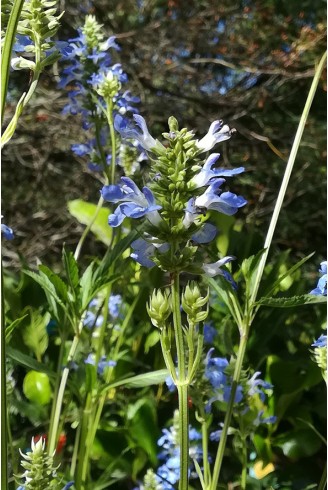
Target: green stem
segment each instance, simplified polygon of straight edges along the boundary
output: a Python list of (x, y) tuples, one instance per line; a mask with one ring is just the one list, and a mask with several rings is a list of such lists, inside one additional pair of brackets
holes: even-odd
[(283, 179), (269, 227), (265, 241), (264, 246), (265, 251), (261, 257), (257, 271), (254, 288), (250, 300), (250, 304), (252, 305), (256, 299), (259, 287), (261, 281), (272, 240), (275, 229), (279, 216), (289, 181), (293, 167), (301, 141), (302, 136), (312, 103), (327, 57), (327, 52), (325, 52), (320, 61), (316, 70), (309, 92), (298, 127), (290, 154)]
[(3, 273), (1, 264), (1, 488), (7, 489), (8, 479), (8, 465), (7, 440), (8, 438), (7, 427), (9, 423), (8, 417), (7, 406), (6, 371), (6, 350), (5, 327), (5, 319), (4, 314), (5, 310), (4, 305)]
[(81, 250), (85, 240), (91, 229), (98, 216), (104, 202), (104, 200), (101, 195), (99, 199), (95, 212), (91, 220), (87, 226), (84, 230), (79, 241), (75, 251), (74, 253), (74, 257), (77, 261), (80, 255), (81, 251)]
[(41, 74), (42, 73), (41, 66), (41, 43), (39, 35), (36, 33), (34, 33), (35, 37), (35, 67), (33, 73), (33, 77), (28, 91), (25, 96), (20, 99), (21, 106), (17, 108), (14, 116), (8, 125), (1, 137), (1, 143), (3, 147), (10, 139), (13, 135), (17, 125), (19, 116), (20, 116), (24, 108), (28, 103), (35, 91)]
[(57, 396), (56, 398), (53, 416), (52, 418), (51, 431), (49, 429), (49, 434), (48, 453), (51, 454), (53, 453), (56, 447), (58, 430), (61, 411), (65, 390), (70, 368), (69, 367), (69, 363), (74, 359), (82, 330), (85, 314), (83, 314), (78, 326), (77, 331), (75, 335), (67, 358), (67, 362), (65, 367), (62, 372)]
[(180, 297), (179, 274), (175, 273), (173, 276), (173, 280), (171, 288), (173, 320), (177, 352), (178, 372), (178, 384), (177, 386), (179, 402), (179, 434), (180, 456), (180, 471), (179, 490), (188, 490), (188, 485), (189, 450), (189, 424), (188, 401), (188, 380), (186, 380), (185, 371), (185, 358), (183, 332), (181, 319), (180, 304)]
[(205, 485), (205, 489), (210, 488), (211, 480), (211, 475), (209, 462), (208, 447), (208, 421), (207, 421), (204, 413), (202, 413), (201, 418), (202, 441), (203, 459), (203, 472)]
[(247, 449), (247, 444), (246, 437), (243, 436), (242, 439), (242, 445), (243, 443), (242, 452), (242, 465), (241, 482), (240, 487), (241, 485), (241, 490), (246, 490), (247, 476), (247, 456), (248, 458)]
[[(250, 302), (250, 309), (254, 305), (262, 277), (273, 235), (278, 219), (294, 163), (301, 140), (305, 125), (322, 71), (326, 62), (327, 52), (322, 57), (316, 71), (305, 105), (299, 124), (289, 158), (284, 176), (268, 231), (264, 246), (265, 252), (261, 258), (257, 272), (254, 289), (253, 289)], [(224, 425), (218, 449), (214, 469), (211, 490), (216, 490), (218, 484), (219, 478), (229, 426), (231, 421), (235, 395), (240, 377), (243, 361), (245, 355), (247, 342), (251, 321), (247, 320), (246, 327), (241, 330), (242, 333), (233, 377), (233, 381), (231, 393), (224, 422)], [(249, 318), (254, 318), (253, 311)]]
[[(88, 435), (92, 427), (93, 415), (92, 407), (95, 402), (94, 397), (88, 392), (82, 414), (81, 425), (79, 436), (79, 445), (75, 483), (77, 490), (84, 488), (84, 484), (86, 479), (88, 466), (89, 454), (89, 450), (86, 442), (88, 439)], [(108, 318), (108, 303), (112, 288), (111, 284), (107, 289), (102, 309), (103, 311), (103, 320), (100, 329), (100, 334), (98, 340), (98, 344), (95, 356), (95, 365), (97, 366), (100, 359), (103, 347), (103, 343), (106, 331)]]
[(317, 490), (325, 490), (327, 482), (327, 464), (326, 464), (320, 481)]
[(48, 434), (48, 441), (51, 438), (54, 430), (54, 419), (56, 410), (56, 406), (61, 379), (62, 371), (62, 367), (65, 348), (66, 337), (65, 330), (64, 326), (64, 333), (61, 337), (61, 341), (58, 359), (57, 368), (56, 382), (53, 399), (51, 411), (49, 427)]
[[(77, 490), (83, 490), (85, 487), (89, 462), (89, 456), (99, 424), (104, 405), (107, 397), (107, 391), (100, 398), (93, 403), (93, 410), (89, 417), (90, 423), (88, 432), (84, 442), (82, 436), (80, 439), (80, 444), (85, 444), (85, 449), (82, 461), (78, 463), (76, 474), (80, 482), (80, 487), (77, 486)], [(124, 319), (121, 329), (120, 335), (117, 340), (112, 356), (113, 361), (117, 359), (120, 350), (125, 338), (125, 331), (131, 319), (134, 310), (140, 298), (139, 294), (135, 299)], [(107, 371), (105, 382), (107, 385), (110, 381), (114, 373), (114, 368), (110, 367)]]
[(3, 120), (6, 98), (7, 94), (9, 77), (10, 71), (10, 66), (12, 49), (14, 44), (16, 32), (22, 8), (24, 4), (24, 0), (14, 0), (14, 3), (10, 15), (6, 31), (3, 49), (2, 51), (1, 70), (1, 124)]
[(111, 185), (112, 183), (113, 185), (115, 180), (116, 160), (116, 142), (114, 125), (113, 114), (113, 101), (114, 100), (110, 99), (106, 101), (107, 109), (106, 114), (110, 131), (111, 143), (111, 154), (112, 158), (111, 163), (111, 175), (109, 176)]
[(235, 396), (241, 372), (246, 349), (248, 336), (248, 332), (245, 332), (241, 337), (234, 371), (230, 397), (227, 407), (227, 411), (225, 416), (224, 423), (217, 452), (215, 463), (213, 471), (212, 482), (210, 490), (216, 490), (218, 485), (221, 467), (229, 429), (231, 422)]

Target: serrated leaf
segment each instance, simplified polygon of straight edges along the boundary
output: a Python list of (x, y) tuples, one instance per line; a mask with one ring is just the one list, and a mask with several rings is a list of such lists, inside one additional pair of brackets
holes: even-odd
[(25, 327), (22, 334), (25, 345), (32, 350), (36, 357), (39, 362), (41, 362), (42, 356), (45, 352), (48, 346), (48, 336), (46, 328), (47, 325), (50, 320), (50, 314), (41, 315), (38, 311), (34, 311), (30, 309), (30, 324)]
[(68, 294), (67, 287), (63, 280), (48, 267), (44, 265), (40, 265), (39, 267), (39, 271), (41, 271), (44, 275), (48, 277), (48, 278), (54, 286), (57, 294), (59, 298), (65, 302), (66, 302), (68, 298)]
[(54, 286), (47, 276), (41, 273), (37, 275), (35, 272), (24, 270), (23, 272), (30, 277), (41, 286), (45, 293), (48, 301), (49, 307), (54, 317), (57, 319), (59, 318), (57, 304), (61, 305), (64, 309), (64, 306), (57, 294)]
[(72, 252), (68, 251), (64, 248), (63, 247), (62, 258), (65, 269), (67, 277), (71, 286), (75, 292), (79, 285), (79, 270), (77, 262)]
[(262, 306), (268, 306), (280, 308), (284, 308), (300, 306), (309, 304), (313, 304), (326, 303), (328, 299), (324, 296), (319, 296), (307, 294), (303, 295), (286, 298), (280, 298), (270, 297), (262, 298), (255, 304)]
[(82, 295), (81, 302), (81, 307), (83, 311), (86, 309), (89, 303), (89, 299), (92, 294), (93, 276), (94, 265), (95, 265), (93, 261), (87, 268), (84, 272), (81, 278), (80, 283)]
[(110, 245), (112, 237), (112, 228), (108, 224), (108, 217), (110, 213), (110, 210), (106, 208), (102, 208), (98, 210), (98, 214), (94, 222), (93, 220), (97, 210), (97, 205), (78, 199), (76, 200), (68, 201), (68, 209), (71, 215), (77, 219), (81, 223), (85, 225), (89, 225), (93, 221), (91, 228), (91, 230), (97, 238), (101, 241), (106, 245)]

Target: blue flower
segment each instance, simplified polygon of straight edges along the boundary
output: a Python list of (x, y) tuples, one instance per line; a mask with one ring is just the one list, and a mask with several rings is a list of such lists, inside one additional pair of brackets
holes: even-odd
[(234, 169), (226, 169), (222, 168), (212, 169), (213, 166), (220, 156), (220, 153), (214, 153), (209, 156), (206, 160), (204, 165), (198, 174), (193, 177), (190, 182), (191, 188), (198, 188), (207, 185), (210, 180), (214, 178), (221, 177), (228, 177), (236, 175), (241, 173), (245, 171), (245, 167), (241, 167)]
[(165, 150), (164, 146), (157, 140), (154, 139), (149, 133), (145, 119), (139, 115), (133, 115), (135, 121), (141, 130), (141, 134), (137, 128), (119, 114), (116, 114), (114, 121), (114, 126), (117, 131), (121, 134), (122, 138), (132, 139), (136, 139), (144, 149), (149, 151), (153, 150), (157, 150), (161, 152)]
[(165, 253), (169, 248), (169, 244), (165, 243), (158, 242), (155, 238), (149, 237), (148, 241), (140, 238), (131, 243), (131, 247), (133, 251), (130, 255), (134, 260), (143, 266), (148, 268), (152, 268), (156, 264), (150, 259), (155, 256), (156, 249), (161, 253)]
[(195, 204), (196, 208), (203, 208), (211, 210), (215, 210), (227, 215), (232, 215), (236, 213), (238, 209), (246, 205), (247, 201), (242, 197), (230, 192), (225, 192), (218, 194), (220, 186), (225, 182), (225, 179), (218, 178), (209, 186), (203, 194), (195, 199)]
[[(173, 485), (180, 480), (180, 451), (178, 439), (178, 428), (175, 424), (168, 429), (162, 429), (162, 436), (158, 439), (158, 444), (162, 449), (158, 456), (158, 459), (166, 462), (157, 469), (157, 474), (160, 479), (164, 489), (174, 489)], [(202, 438), (201, 434), (189, 424), (189, 438), (190, 442), (189, 453), (190, 458), (194, 460), (200, 461), (203, 454), (201, 446), (199, 442)], [(189, 471), (190, 477), (193, 477), (190, 466)]]
[(118, 294), (119, 295), (110, 295), (108, 303), (108, 306), (109, 312), (112, 318), (115, 319), (119, 317), (120, 313), (120, 308), (122, 304), (122, 296)]
[(265, 393), (262, 391), (264, 390), (273, 388), (272, 384), (268, 383), (261, 379), (258, 379), (258, 376), (262, 374), (259, 372), (255, 372), (253, 376), (247, 381), (248, 387), (249, 385), (248, 394), (249, 396), (253, 396), (257, 394), (258, 394), (262, 402), (266, 401), (265, 400)]
[(203, 330), (204, 336), (204, 342), (207, 344), (212, 344), (214, 340), (218, 333), (216, 329), (216, 328), (213, 327), (211, 323), (205, 323), (204, 326), (204, 332)]
[(231, 135), (236, 131), (230, 129), (228, 125), (223, 125), (223, 120), (218, 120), (213, 122), (210, 126), (208, 133), (200, 140), (196, 144), (198, 148), (201, 152), (205, 152), (210, 150), (218, 143), (230, 139)]
[[(103, 374), (105, 368), (108, 367), (115, 367), (117, 363), (114, 361), (108, 360), (107, 362), (106, 357), (107, 356), (102, 356), (98, 363), (97, 370), (98, 374), (101, 375)], [(90, 353), (84, 362), (87, 364), (95, 365), (95, 355), (91, 353)]]
[(4, 224), (1, 224), (1, 232), (6, 239), (9, 240), (13, 240), (14, 238), (14, 234), (13, 229)]
[(319, 280), (317, 284), (317, 287), (310, 292), (310, 294), (317, 295), (322, 295), (326, 296), (327, 294), (327, 261), (323, 261), (320, 265), (319, 273), (323, 275), (322, 276)]
[(143, 188), (143, 192), (141, 192), (135, 183), (129, 177), (121, 177), (121, 185), (114, 185), (104, 186), (101, 192), (102, 196), (106, 201), (115, 203), (123, 201), (116, 209), (113, 214), (109, 216), (108, 220), (109, 226), (116, 227), (120, 225), (126, 217), (135, 218), (139, 218), (147, 215), (150, 222), (156, 226), (160, 223), (161, 219), (158, 211), (162, 206), (157, 205), (153, 194), (149, 188), (145, 187)]
[(312, 344), (311, 345), (316, 348), (320, 348), (327, 347), (327, 335), (322, 334), (316, 341)]
[(211, 242), (216, 236), (217, 234), (217, 228), (213, 225), (209, 223), (205, 223), (203, 226), (192, 235), (191, 239), (197, 243), (202, 244), (203, 244)]
[(277, 420), (277, 416), (275, 416), (263, 417), (264, 411), (265, 410), (260, 410), (257, 415), (256, 419), (253, 422), (254, 425), (257, 426), (261, 424), (272, 424), (276, 422)]
[(237, 289), (237, 285), (236, 283), (229, 272), (223, 269), (222, 268), (223, 265), (230, 262), (236, 258), (232, 256), (227, 256), (215, 262), (216, 263), (203, 264), (202, 268), (206, 275), (210, 277), (214, 277), (218, 275), (221, 275), (230, 283), (234, 289)]

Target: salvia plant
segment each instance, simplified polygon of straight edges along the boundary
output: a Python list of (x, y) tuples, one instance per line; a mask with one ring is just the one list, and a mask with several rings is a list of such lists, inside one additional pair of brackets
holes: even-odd
[[(59, 60), (60, 78), (58, 88), (66, 91), (68, 101), (63, 110), (64, 116), (78, 118), (82, 130), (81, 140), (72, 144), (72, 152), (95, 174), (100, 192), (97, 205), (74, 200), (68, 203), (69, 211), (86, 226), (74, 252), (63, 247), (61, 272), (54, 271), (42, 263), (37, 272), (25, 266), (24, 277), (43, 290), (47, 305), (41, 309), (26, 308), (13, 318), (9, 299), (5, 298), (4, 309), (7, 323), (2, 340), (2, 349), (8, 349), (8, 362), (2, 364), (3, 424), (4, 445), (9, 441), (12, 469), (20, 490), (75, 488), (79, 490), (107, 488), (111, 486), (156, 490), (197, 488), (216, 490), (223, 481), (222, 471), (226, 457), (234, 455), (239, 488), (246, 489), (253, 445), (258, 433), (270, 434), (279, 422), (272, 399), (275, 388), (269, 377), (245, 363), (249, 338), (256, 318), (264, 307), (292, 307), (325, 302), (327, 291), (327, 262), (322, 262), (318, 286), (309, 293), (288, 297), (278, 295), (282, 281), (300, 269), (307, 257), (282, 274), (266, 278), (265, 268), (272, 238), (311, 104), (326, 58), (322, 58), (317, 68), (295, 139), (263, 249), (242, 261), (232, 255), (220, 254), (214, 244), (220, 231), (217, 224), (222, 216), (232, 216), (247, 205), (247, 199), (232, 190), (246, 167), (226, 168), (220, 155), (220, 146), (234, 135), (235, 130), (221, 120), (212, 121), (205, 135), (181, 126), (174, 116), (169, 117), (167, 130), (158, 139), (138, 110), (139, 98), (130, 91), (128, 78), (119, 61), (119, 46), (114, 36), (108, 36), (94, 15), (87, 15), (75, 38), (60, 42), (54, 40), (61, 18), (55, 1), (32, 0), (19, 2), (3, 2), (3, 66), (2, 106), (4, 110), (10, 70), (30, 70), (30, 82), (2, 136), (5, 145), (13, 135), (22, 111), (32, 97), (43, 69)], [(28, 369), (22, 388), (25, 399), (40, 406), (39, 416), (46, 434), (32, 440), (30, 449), (20, 451), (22, 472), (18, 464), (9, 415), (17, 413), (24, 403), (12, 373), (15, 360)], [(101, 444), (98, 435), (107, 431), (113, 449), (118, 443), (115, 434), (119, 433), (131, 446), (122, 447), (119, 458), (109, 458), (99, 474), (93, 467)], [(152, 386), (157, 387), (157, 402), (163, 392), (176, 400), (177, 409), (170, 413), (162, 433), (158, 433)], [(105, 256), (81, 263), (82, 247), (93, 232), (106, 246)], [(323, 334), (313, 343), (310, 354), (326, 380), (327, 337)], [(219, 305), (222, 324), (227, 321), (236, 344), (222, 348), (219, 335), (221, 326), (213, 313), (213, 305)], [(148, 353), (160, 346), (161, 356), (153, 370), (141, 360), (140, 333), (147, 335), (144, 352)], [(13, 480), (8, 471), (7, 449), (2, 447), (3, 489)], [(19, 330), (29, 354), (18, 353), (10, 344)], [(66, 457), (61, 457), (61, 441), (65, 440), (68, 425), (70, 439)], [(141, 450), (143, 456), (129, 467), (124, 458)], [(15, 232), (2, 223), (3, 237), (12, 241)], [(56, 350), (56, 365), (47, 366), (51, 350)], [(318, 488), (324, 489), (325, 479), (323, 475)], [(145, 437), (147, 424), (151, 433), (150, 439)], [(81, 218), (85, 210), (89, 212), (88, 219)]]

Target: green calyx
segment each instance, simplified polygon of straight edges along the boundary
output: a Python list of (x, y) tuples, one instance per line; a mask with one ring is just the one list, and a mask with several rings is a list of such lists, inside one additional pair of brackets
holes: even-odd
[(166, 325), (166, 321), (172, 312), (172, 308), (170, 298), (169, 291), (154, 290), (148, 304), (146, 306), (148, 314), (154, 326), (162, 330)]
[[(202, 296), (198, 284), (193, 281), (188, 283), (182, 296), (182, 307), (187, 315), (189, 321), (193, 323), (198, 323), (205, 320), (208, 314), (209, 291), (208, 290), (206, 296)], [(205, 305), (206, 309), (202, 310)]]

